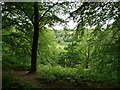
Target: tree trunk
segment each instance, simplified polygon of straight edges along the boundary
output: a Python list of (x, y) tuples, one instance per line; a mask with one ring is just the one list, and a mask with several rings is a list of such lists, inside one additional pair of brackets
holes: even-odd
[(34, 34), (33, 38), (32, 49), (31, 54), (32, 52), (31, 59), (31, 68), (29, 73), (35, 73), (37, 69), (36, 67), (37, 57), (38, 41), (39, 33), (39, 23), (38, 10), (38, 2), (35, 2), (34, 5), (34, 17), (35, 15), (34, 20)]

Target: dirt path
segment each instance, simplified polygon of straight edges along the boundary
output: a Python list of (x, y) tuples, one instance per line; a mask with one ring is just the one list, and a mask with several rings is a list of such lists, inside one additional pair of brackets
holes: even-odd
[(26, 82), (38, 85), (39, 86), (45, 88), (76, 88), (76, 86), (69, 82), (63, 81), (65, 82), (61, 81), (51, 82), (44, 81), (46, 80), (41, 80), (38, 75), (34, 74), (28, 74), (28, 71), (15, 71), (15, 75), (22, 78), (24, 81), (25, 79), (25, 83)]
[(43, 84), (46, 82), (44, 82), (38, 79), (40, 78), (35, 74), (28, 74), (29, 71), (15, 71), (15, 75), (22, 78), (25, 82), (30, 83), (37, 85), (41, 87), (42, 87), (46, 86)]

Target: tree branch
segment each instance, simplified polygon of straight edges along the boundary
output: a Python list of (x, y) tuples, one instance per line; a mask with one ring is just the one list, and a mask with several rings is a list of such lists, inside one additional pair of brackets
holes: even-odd
[(17, 7), (15, 8), (18, 8), (20, 10), (29, 18), (33, 25), (34, 25), (34, 21), (33, 20), (25, 11), (25, 10), (16, 4), (12, 4), (15, 6)]
[(47, 12), (49, 12), (51, 8), (52, 8), (56, 5), (60, 3), (57, 3), (59, 2), (55, 3), (47, 9), (43, 15), (42, 14), (42, 18), (41, 16), (39, 20), (43, 19)]

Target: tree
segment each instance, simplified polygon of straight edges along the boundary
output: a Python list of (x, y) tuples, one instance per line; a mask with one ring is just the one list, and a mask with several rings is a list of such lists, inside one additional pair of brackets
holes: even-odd
[[(13, 27), (18, 30), (19, 30), (25, 34), (25, 35), (29, 37), (26, 38), (30, 41), (30, 44), (32, 41), (31, 58), (31, 66), (30, 73), (36, 73), (34, 72), (38, 69), (36, 68), (37, 52), (38, 45), (39, 31), (40, 29), (45, 28), (45, 25), (52, 26), (50, 25), (54, 23), (55, 22), (62, 21), (62, 19), (61, 19), (54, 14), (53, 11), (54, 9), (53, 8), (54, 6), (59, 4), (59, 5), (62, 3), (51, 3), (53, 2), (49, 3), (40, 3), (42, 2), (38, 3), (37, 2), (35, 3), (26, 3), (18, 2), (20, 3), (15, 2), (9, 3), (10, 2), (5, 2), (3, 5), (3, 11), (2, 9), (3, 15), (2, 14), (3, 20), (3, 25), (2, 27), (4, 30), (8, 28)], [(33, 37), (33, 41), (32, 39)]]
[(38, 6), (38, 2), (35, 2), (34, 5), (34, 15), (35, 13), (34, 20), (34, 33), (32, 46), (32, 50), (31, 54), (32, 52), (31, 59), (31, 66), (30, 73), (35, 73), (37, 69), (36, 68), (37, 52), (38, 46), (39, 29), (39, 15)]
[[(22, 4), (24, 3), (19, 3), (15, 2), (17, 3), (4, 3), (3, 10), (2, 9), (3, 15), (3, 26), (2, 28), (4, 29), (12, 27), (14, 27), (22, 32), (27, 36), (29, 37), (27, 37), (28, 41), (30, 38), (30, 42), (28, 43), (31, 43), (32, 37), (31, 38), (32, 32), (33, 27), (34, 29), (33, 42), (32, 46), (31, 57), (31, 65), (32, 63), (30, 73), (34, 73), (36, 70), (36, 64), (37, 48), (38, 37), (39, 29), (38, 31), (39, 27), (38, 8), (38, 4), (35, 3), (33, 6), (33, 3), (28, 3)], [(24, 7), (19, 6), (21, 5)], [(34, 20), (33, 18), (34, 15)], [(34, 10), (33, 8), (34, 6)], [(12, 11), (14, 12), (11, 12)]]

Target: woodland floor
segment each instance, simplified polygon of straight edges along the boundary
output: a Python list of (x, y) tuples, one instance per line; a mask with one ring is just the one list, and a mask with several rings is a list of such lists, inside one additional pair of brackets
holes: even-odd
[[(61, 81), (49, 82), (45, 80), (40, 79), (38, 76), (39, 75), (33, 74), (28, 74), (28, 71), (16, 71), (15, 74), (16, 76), (24, 78), (22, 79), (29, 83), (33, 83), (41, 87), (46, 88), (77, 88), (75, 87), (77, 86), (72, 84), (72, 83), (65, 81)], [(76, 87), (80, 88), (80, 86), (78, 86)]]
[[(17, 77), (23, 78), (22, 79), (22, 80), (18, 82), (21, 83), (25, 82), (29, 84), (33, 84), (39, 86), (41, 88), (46, 88), (50, 89), (50, 88), (54, 89), (53, 88), (57, 90), (59, 88), (65, 88), (65, 90), (67, 89), (78, 90), (80, 89), (78, 88), (94, 88), (99, 84), (95, 82), (86, 82), (77, 84), (66, 81), (61, 81), (63, 80), (59, 81), (49, 82), (45, 80), (41, 79), (40, 78), (37, 74), (28, 74), (28, 71), (13, 71), (13, 74)], [(10, 74), (8, 72), (3, 72), (3, 76), (5, 73), (8, 74)]]

